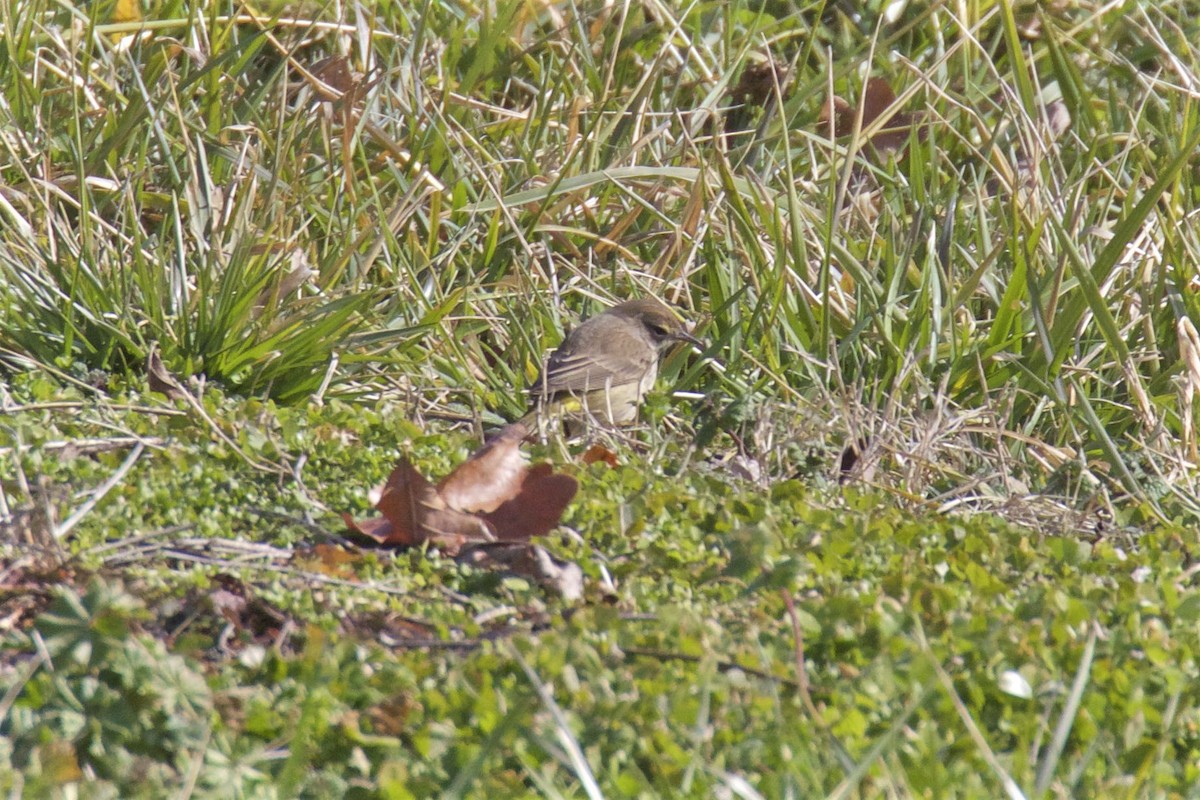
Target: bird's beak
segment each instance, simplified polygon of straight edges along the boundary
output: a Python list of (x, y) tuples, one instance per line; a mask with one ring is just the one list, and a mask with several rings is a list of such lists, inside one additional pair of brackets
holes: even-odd
[(678, 331), (673, 334), (673, 338), (679, 341), (691, 344), (702, 349), (706, 348), (706, 343), (702, 340), (694, 336), (690, 333), (686, 331)]

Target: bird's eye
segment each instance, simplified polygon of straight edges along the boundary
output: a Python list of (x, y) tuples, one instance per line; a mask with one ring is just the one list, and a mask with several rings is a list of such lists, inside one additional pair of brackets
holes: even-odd
[(670, 331), (664, 326), (660, 324), (652, 323), (648, 326), (650, 330), (655, 336), (662, 337), (666, 337), (670, 335)]

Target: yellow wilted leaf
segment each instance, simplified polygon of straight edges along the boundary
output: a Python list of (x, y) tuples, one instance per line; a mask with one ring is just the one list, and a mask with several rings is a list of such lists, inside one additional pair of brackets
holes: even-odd
[(139, 0), (116, 0), (113, 9), (111, 21), (115, 23), (140, 22), (143, 18)]

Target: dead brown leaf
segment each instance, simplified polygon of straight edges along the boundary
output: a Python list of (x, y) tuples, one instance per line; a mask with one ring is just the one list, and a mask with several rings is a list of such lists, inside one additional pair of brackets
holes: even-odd
[[(353, 141), (364, 103), (370, 91), (378, 81), (378, 75), (372, 78), (354, 70), (350, 60), (341, 54), (318, 60), (304, 77), (322, 102), (321, 110), (341, 122), (341, 138), (343, 166), (347, 175), (353, 174)], [(352, 192), (354, 184), (350, 182), (343, 182), (347, 189)]]
[(383, 700), (377, 704), (369, 707), (366, 713), (371, 723), (371, 730), (374, 734), (383, 736), (396, 737), (400, 736), (405, 730), (408, 719), (414, 710), (420, 710), (421, 706), (410, 693), (401, 692)]
[(255, 300), (254, 309), (257, 317), (266, 307), (283, 302), (294, 301), (298, 290), (313, 279), (316, 275), (304, 251), (298, 248), (293, 248), (288, 256), (289, 264), (288, 271), (272, 280), (271, 284), (263, 289)]
[(351, 66), (350, 60), (346, 57), (341, 55), (334, 55), (322, 59), (313, 64), (310, 71), (314, 77), (344, 96), (354, 90), (358, 83)]
[(751, 106), (764, 107), (774, 93), (777, 84), (785, 88), (789, 77), (786, 65), (770, 56), (764, 62), (747, 64), (741, 74), (738, 82), (730, 94), (735, 101)]
[(352, 580), (358, 577), (351, 567), (360, 561), (361, 557), (358, 553), (349, 551), (342, 547), (334, 544), (321, 543), (309, 548), (297, 550), (292, 560), (299, 568), (340, 579)]
[(618, 467), (619, 461), (616, 453), (601, 444), (597, 443), (588, 448), (581, 457), (582, 462), (586, 465), (590, 465), (596, 463), (604, 463), (613, 468)]
[(140, 22), (143, 18), (140, 6), (139, 0), (117, 0), (112, 9), (111, 16), (111, 22), (116, 23), (121, 23)]
[(447, 508), (437, 489), (424, 478), (406, 459), (401, 459), (380, 492), (376, 507), (384, 517), (357, 522), (344, 513), (343, 518), (349, 527), (385, 545), (407, 545), (412, 546), (429, 543), (453, 554), (469, 541), (488, 541), (495, 539), (484, 522), (471, 514)]
[(518, 494), (528, 469), (526, 456), (520, 451), (520, 444), (528, 434), (528, 429), (520, 423), (507, 426), (439, 483), (437, 492), (448, 507), (469, 512), (491, 512)]
[(724, 129), (728, 135), (745, 130), (751, 126), (755, 118), (757, 109), (766, 109), (774, 97), (778, 85), (780, 94), (784, 94), (788, 90), (790, 81), (790, 71), (786, 64), (768, 55), (765, 60), (755, 63), (748, 63), (744, 68), (736, 85), (729, 90), (728, 98), (732, 106), (724, 121)]
[(435, 487), (405, 459), (401, 460), (379, 492), (375, 504), (383, 517), (358, 521), (343, 513), (346, 525), (381, 544), (415, 546), (429, 543), (453, 555), (468, 544), (499, 540), (522, 541), (549, 532), (557, 523), (578, 488), (575, 478), (554, 472), (548, 463), (529, 468), (519, 447), (528, 430), (517, 423), (507, 427)]
[(544, 462), (528, 470), (519, 494), (483, 517), (495, 533), (495, 538), (502, 541), (523, 541), (533, 537), (545, 535), (557, 525), (563, 513), (577, 491), (578, 484), (575, 478), (564, 474), (555, 474), (550, 464)]
[(186, 394), (181, 388), (179, 381), (168, 371), (163, 363), (157, 346), (152, 344), (147, 360), (146, 366), (149, 388), (153, 391), (162, 393), (172, 400), (184, 398)]
[[(870, 143), (884, 159), (890, 153), (900, 151), (907, 143), (911, 125), (915, 117), (910, 113), (893, 109), (897, 99), (894, 90), (885, 79), (876, 77), (868, 80), (861, 97), (861, 130), (865, 130), (882, 117), (888, 116), (883, 128), (870, 137)], [(834, 96), (823, 106), (817, 124), (826, 131), (832, 118), (834, 137), (841, 137), (854, 134), (860, 109), (840, 96)]]

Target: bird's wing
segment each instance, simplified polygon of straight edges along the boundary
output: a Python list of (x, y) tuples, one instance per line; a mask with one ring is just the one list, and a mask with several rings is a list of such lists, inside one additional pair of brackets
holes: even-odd
[(530, 387), (531, 394), (536, 397), (552, 397), (558, 394), (602, 390), (607, 386), (616, 386), (639, 382), (649, 369), (653, 368), (658, 354), (652, 349), (644, 347), (630, 347), (637, 355), (616, 355), (606, 352), (577, 352), (567, 345), (555, 351), (551, 356), (542, 375)]

